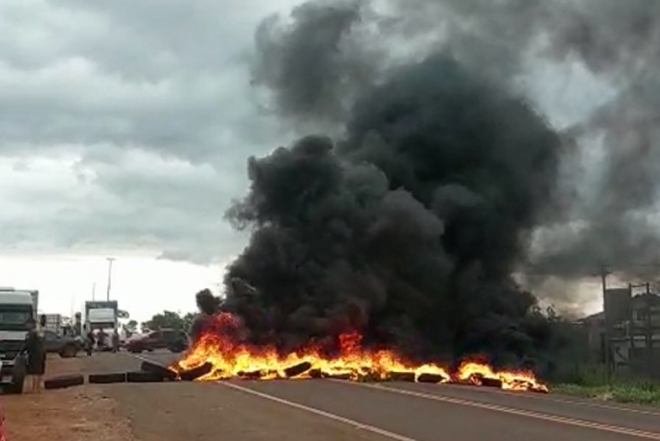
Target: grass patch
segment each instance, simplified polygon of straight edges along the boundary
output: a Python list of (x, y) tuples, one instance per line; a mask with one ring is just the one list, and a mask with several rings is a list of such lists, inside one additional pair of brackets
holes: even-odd
[(660, 406), (660, 381), (646, 380), (627, 375), (617, 375), (609, 378), (603, 366), (597, 365), (583, 366), (575, 366), (571, 369), (564, 372), (562, 378), (556, 378), (550, 387), (552, 392), (586, 398), (624, 403), (634, 403)]
[(612, 384), (597, 386), (591, 386), (572, 384), (558, 384), (551, 387), (551, 392), (570, 395), (579, 397), (624, 403), (631, 403), (653, 405), (660, 406), (660, 386), (656, 383), (645, 382), (633, 383), (621, 383), (613, 382)]

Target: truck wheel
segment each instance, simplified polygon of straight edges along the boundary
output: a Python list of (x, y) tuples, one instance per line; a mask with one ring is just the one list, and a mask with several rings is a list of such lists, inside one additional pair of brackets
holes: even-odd
[(105, 384), (122, 383), (126, 382), (126, 373), (104, 373), (102, 374), (90, 374), (88, 377), (88, 383), (93, 384)]
[(163, 382), (164, 379), (162, 375), (154, 372), (135, 371), (131, 372), (126, 372), (126, 378), (127, 382), (132, 383), (156, 383)]
[(44, 382), (44, 388), (48, 390), (68, 388), (69, 387), (83, 385), (84, 383), (84, 379), (83, 375), (76, 374), (74, 375), (67, 375), (59, 376), (48, 379)]
[(27, 360), (22, 356), (16, 357), (14, 369), (12, 375), (12, 380), (4, 390), (9, 394), (22, 394), (24, 389), (24, 384), (26, 376)]
[(65, 345), (60, 352), (60, 357), (65, 358), (73, 358), (77, 356), (78, 350), (74, 345)]
[(15, 376), (12, 378), (12, 382), (7, 385), (4, 390), (8, 394), (22, 394), (24, 390), (25, 374), (21, 376)]

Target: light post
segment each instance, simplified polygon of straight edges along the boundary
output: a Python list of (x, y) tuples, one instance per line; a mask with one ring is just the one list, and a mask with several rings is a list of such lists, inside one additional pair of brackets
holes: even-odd
[(107, 286), (106, 301), (110, 301), (111, 284), (112, 280), (112, 272), (113, 262), (117, 259), (110, 257), (105, 258), (108, 262), (108, 277)]

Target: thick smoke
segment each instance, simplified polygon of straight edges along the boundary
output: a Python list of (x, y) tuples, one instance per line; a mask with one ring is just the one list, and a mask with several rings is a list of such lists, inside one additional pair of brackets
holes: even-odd
[[(287, 350), (300, 343), (359, 328), (369, 343), (396, 346), (416, 354), (443, 353), (455, 356), (484, 351), (497, 358), (532, 356), (554, 344), (548, 321), (535, 312), (536, 299), (512, 280), (515, 271), (570, 277), (590, 275), (603, 264), (631, 271), (628, 258), (647, 260), (657, 253), (658, 238), (642, 215), (655, 204), (659, 158), (654, 118), (658, 52), (658, 2), (605, 0), (550, 2), (513, 0), (495, 2), (394, 0), (373, 6), (365, 2), (337, 4), (310, 2), (295, 9), (290, 24), (271, 17), (258, 29), (255, 82), (272, 90), (274, 108), (280, 117), (297, 127), (321, 129), (334, 137), (308, 136), (265, 157), (249, 159), (250, 193), (227, 213), (236, 227), (253, 229), (251, 242), (227, 273), (228, 297), (225, 307), (238, 312), (246, 321), (253, 341), (274, 343)], [(525, 98), (526, 68), (542, 58), (582, 64), (612, 87), (614, 98), (585, 118), (558, 132)], [(596, 169), (599, 179), (581, 180), (576, 163), (588, 149), (601, 151), (600, 160), (579, 165)]]
[[(256, 289), (248, 295), (234, 285), (226, 305), (242, 314), (255, 341), (275, 343), (289, 349), (307, 341), (358, 329), (369, 343), (393, 346), (419, 354), (431, 351), (453, 355), (487, 352), (499, 357), (528, 355), (548, 337), (543, 321), (531, 312), (536, 299), (515, 284), (511, 275), (525, 252), (527, 240), (543, 209), (551, 203), (562, 143), (559, 137), (522, 97), (483, 75), (471, 71), (447, 54), (438, 54), (380, 73), (372, 84), (343, 79), (345, 59), (340, 49), (360, 16), (358, 6), (332, 7), (309, 3), (296, 11), (294, 27), (269, 47), (279, 47), (279, 57), (270, 51), (258, 77), (272, 88), (284, 118), (332, 120), (342, 113), (341, 98), (353, 98), (346, 112), (342, 136), (335, 142), (319, 135), (306, 137), (265, 157), (249, 160), (250, 193), (228, 213), (235, 226), (255, 228), (250, 244), (227, 272), (230, 285), (240, 279)], [(314, 35), (320, 28), (323, 38)], [(347, 86), (360, 83), (361, 89)]]

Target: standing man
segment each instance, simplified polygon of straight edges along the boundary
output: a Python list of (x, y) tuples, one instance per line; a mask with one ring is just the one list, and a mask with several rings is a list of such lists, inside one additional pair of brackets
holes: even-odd
[(22, 352), (27, 355), (27, 364), (26, 373), (28, 389), (35, 393), (40, 393), (41, 389), (41, 384), (42, 378), (45, 372), (46, 362), (46, 354), (44, 346), (43, 337), (38, 329), (34, 318), (30, 317), (27, 323), (30, 329), (26, 337), (26, 340)]
[(97, 339), (97, 346), (98, 350), (103, 351), (105, 351), (107, 342), (106, 341), (107, 334), (105, 332), (103, 328), (102, 328), (98, 330)]
[(112, 351), (115, 353), (119, 351), (120, 341), (119, 333), (117, 328), (115, 328), (113, 333), (112, 336)]
[(94, 348), (95, 339), (93, 331), (90, 326), (87, 331), (86, 336), (85, 342), (86, 350), (88, 356), (91, 356)]

